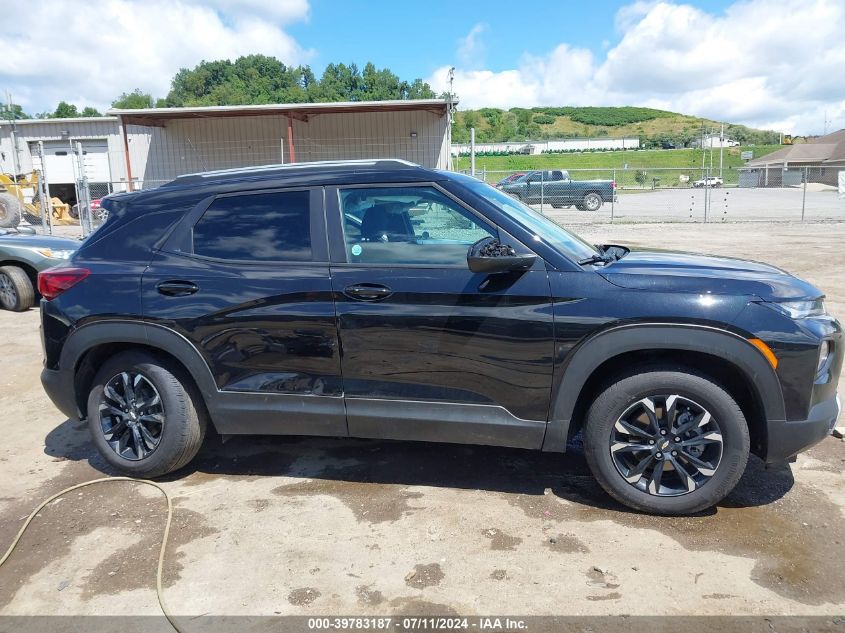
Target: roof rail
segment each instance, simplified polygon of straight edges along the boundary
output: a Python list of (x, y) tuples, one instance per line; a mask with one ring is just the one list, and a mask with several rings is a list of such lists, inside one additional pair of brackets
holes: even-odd
[(255, 175), (265, 172), (272, 172), (305, 169), (314, 169), (338, 167), (366, 167), (382, 169), (403, 169), (421, 167), (417, 164), (403, 159), (358, 159), (352, 160), (317, 161), (309, 162), (263, 165), (193, 173), (177, 176), (170, 184), (181, 184), (226, 176), (233, 177)]

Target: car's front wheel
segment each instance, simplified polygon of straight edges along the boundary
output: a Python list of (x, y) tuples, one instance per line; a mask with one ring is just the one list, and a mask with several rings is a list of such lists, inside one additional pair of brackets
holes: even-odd
[(88, 399), (88, 424), (96, 447), (109, 464), (127, 474), (139, 477), (154, 477), (163, 475), (183, 467), (196, 455), (203, 441), (206, 424), (201, 398), (184, 370), (176, 364), (140, 350), (130, 350), (113, 356), (104, 363), (95, 377)]
[(16, 266), (11, 265), (0, 267), (0, 307), (6, 310), (20, 312), (28, 310), (35, 303), (35, 292), (31, 281), (24, 270)]
[(618, 501), (637, 510), (669, 515), (689, 514), (709, 508), (724, 498), (735, 486), (743, 473), (749, 454), (749, 431), (742, 410), (726, 391), (710, 379), (691, 370), (687, 372), (675, 371), (649, 371), (624, 376), (604, 390), (594, 401), (588, 412), (584, 432), (586, 457), (592, 472), (603, 488)]

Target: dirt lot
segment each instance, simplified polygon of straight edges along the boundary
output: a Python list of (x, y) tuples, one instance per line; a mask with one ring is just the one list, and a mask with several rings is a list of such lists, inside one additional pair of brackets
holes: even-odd
[[(180, 614), (398, 614), (402, 613), (521, 614), (842, 614), (845, 607), (845, 576), (842, 553), (845, 542), (845, 443), (830, 437), (790, 466), (766, 471), (754, 460), (736, 491), (714, 511), (701, 517), (669, 519), (632, 514), (608, 500), (590, 476), (578, 450), (564, 456), (502, 449), (335, 439), (243, 438), (221, 445), (210, 441), (192, 467), (164, 484), (175, 499), (175, 523), (165, 571), (165, 590), (169, 604)], [(165, 504), (154, 493), (123, 482), (75, 492), (44, 511), (0, 574), (0, 614), (157, 614), (154, 577)], [(3, 366), (0, 376), (0, 549), (4, 549), (31, 509), (44, 497), (69, 485), (109, 474), (80, 425), (63, 419), (43, 394), (38, 379), (41, 361), (37, 311), (22, 314), (0, 313)], [(845, 275), (842, 271), (845, 224), (693, 226), (680, 224), (581, 227), (581, 232), (594, 241), (628, 243), (737, 255), (769, 261), (813, 281), (828, 292), (831, 311), (845, 317)]]

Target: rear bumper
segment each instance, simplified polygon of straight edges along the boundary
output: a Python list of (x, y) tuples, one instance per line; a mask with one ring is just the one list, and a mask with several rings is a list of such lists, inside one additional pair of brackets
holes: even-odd
[(60, 370), (52, 370), (44, 367), (41, 374), (41, 381), (45, 391), (50, 399), (59, 410), (71, 420), (79, 420), (81, 415), (76, 402), (73, 376), (71, 372)]
[(835, 426), (841, 410), (841, 398), (835, 393), (831, 398), (820, 402), (811, 408), (807, 419), (799, 421), (783, 421), (769, 422), (768, 435), (768, 448), (766, 458), (766, 464), (778, 463), (788, 460), (797, 454), (811, 447), (821, 441), (830, 434)]

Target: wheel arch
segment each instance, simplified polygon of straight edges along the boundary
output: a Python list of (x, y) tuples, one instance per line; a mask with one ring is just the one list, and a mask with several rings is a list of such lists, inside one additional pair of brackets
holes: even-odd
[(749, 425), (753, 452), (761, 456), (766, 454), (768, 421), (785, 419), (784, 403), (779, 381), (771, 365), (755, 347), (739, 335), (710, 326), (648, 324), (623, 326), (604, 331), (592, 337), (573, 350), (561, 371), (561, 377), (551, 401), (549, 423), (543, 445), (545, 451), (564, 451), (569, 438), (580, 429), (587, 409), (592, 401), (615, 373), (634, 365), (640, 366), (673, 365), (680, 368), (692, 369), (710, 376), (731, 394), (743, 410)]
[(191, 343), (174, 331), (159, 325), (127, 321), (111, 321), (85, 325), (77, 329), (69, 337), (61, 354), (60, 367), (72, 368), (75, 401), (82, 418), (86, 417), (88, 392), (98, 369), (106, 358), (130, 349), (141, 349), (177, 364), (194, 383), (208, 411), (208, 402), (217, 391), (212, 375), (205, 361)]

